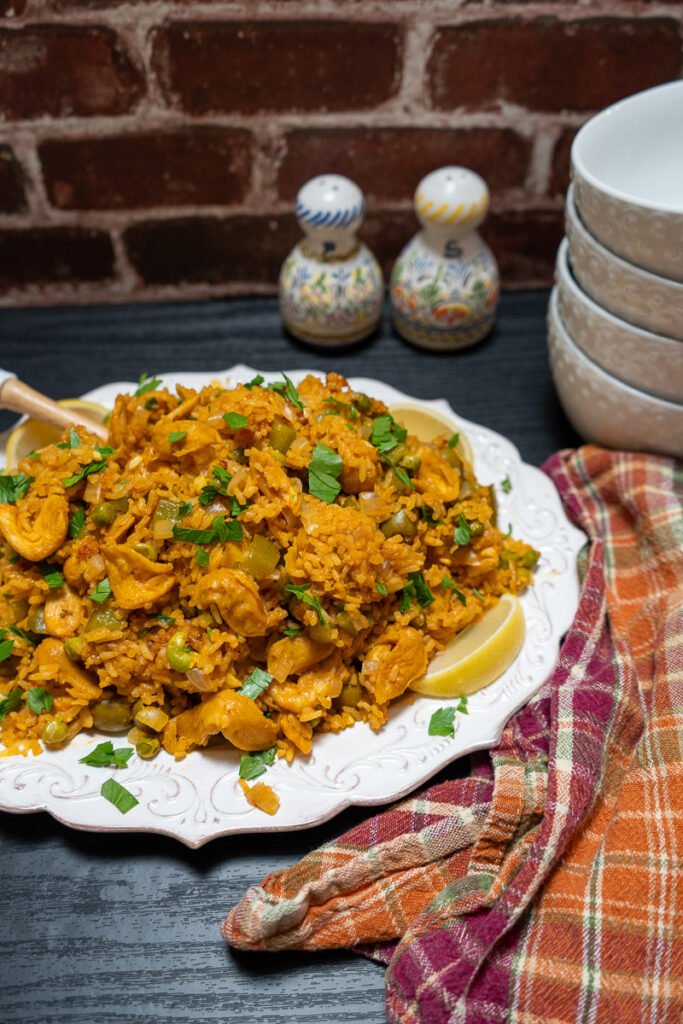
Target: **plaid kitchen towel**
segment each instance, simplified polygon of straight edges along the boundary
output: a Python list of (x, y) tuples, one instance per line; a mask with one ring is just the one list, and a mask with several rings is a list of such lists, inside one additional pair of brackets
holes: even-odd
[(471, 775), (436, 785), (371, 819), (248, 891), (222, 926), (226, 942), (245, 950), (356, 948), (388, 964), (386, 987), (388, 1020), (424, 1024), (511, 1022), (518, 1024), (681, 1024), (683, 1006), (683, 471), (669, 459), (590, 447), (553, 456), (544, 467), (557, 486), (568, 514), (590, 537), (579, 608), (552, 677), (507, 726), (497, 749), (473, 757)]

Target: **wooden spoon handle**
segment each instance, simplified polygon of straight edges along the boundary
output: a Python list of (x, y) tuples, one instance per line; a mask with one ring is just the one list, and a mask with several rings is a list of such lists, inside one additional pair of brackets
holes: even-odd
[(36, 391), (15, 377), (0, 370), (0, 407), (19, 413), (22, 413), (63, 430), (72, 425), (82, 426), (102, 440), (108, 440), (108, 427), (90, 418), (75, 410), (63, 407), (46, 396)]

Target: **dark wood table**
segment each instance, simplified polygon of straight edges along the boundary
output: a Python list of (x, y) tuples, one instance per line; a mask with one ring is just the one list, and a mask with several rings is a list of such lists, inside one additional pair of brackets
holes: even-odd
[[(195, 852), (164, 836), (86, 833), (70, 830), (45, 815), (0, 815), (1, 914), (0, 947), (0, 1019), (6, 1024), (137, 1024), (223, 1022), (378, 1024), (384, 1019), (382, 968), (352, 953), (241, 955), (226, 949), (218, 927), (228, 908), (266, 873), (283, 868), (371, 813), (353, 808), (323, 826), (298, 833), (219, 838)], [(503, 433), (517, 445), (526, 461), (538, 465), (554, 450), (578, 443), (558, 404), (548, 369), (545, 339), (546, 291), (504, 294), (496, 331), (487, 341), (458, 355), (438, 355), (413, 349), (394, 338), (387, 320), (374, 340), (352, 350), (323, 352), (301, 347), (282, 333), (275, 300), (239, 300), (201, 303), (6, 311), (0, 313), (0, 364), (56, 398), (77, 395), (108, 381), (135, 378), (145, 371), (220, 370), (242, 361), (264, 370), (304, 367), (334, 369), (344, 374), (379, 378), (417, 397), (446, 397), (459, 413)], [(12, 418), (0, 413), (0, 430), (7, 428)], [(441, 774), (465, 770), (462, 762)]]

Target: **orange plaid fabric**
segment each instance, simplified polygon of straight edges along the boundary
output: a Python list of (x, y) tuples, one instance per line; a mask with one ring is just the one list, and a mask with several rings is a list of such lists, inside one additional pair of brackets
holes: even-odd
[(388, 1019), (413, 1024), (504, 1024), (631, 1024), (679, 1024), (683, 1018), (683, 586), (683, 472), (668, 459), (589, 447), (555, 456), (544, 467), (558, 487), (568, 513), (590, 538), (579, 608), (553, 676), (507, 726), (498, 749), (475, 757), (470, 778), (443, 782), (377, 816), (252, 889), (227, 918), (222, 932), (228, 942), (245, 949), (357, 947), (386, 962)]

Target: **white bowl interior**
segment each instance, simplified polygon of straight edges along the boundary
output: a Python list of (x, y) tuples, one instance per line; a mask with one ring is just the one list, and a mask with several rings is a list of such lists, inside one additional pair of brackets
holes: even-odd
[(654, 88), (627, 98), (606, 109), (587, 122), (578, 133), (572, 148), (572, 161), (578, 173), (603, 191), (628, 201), (655, 209), (683, 213), (683, 80)]

